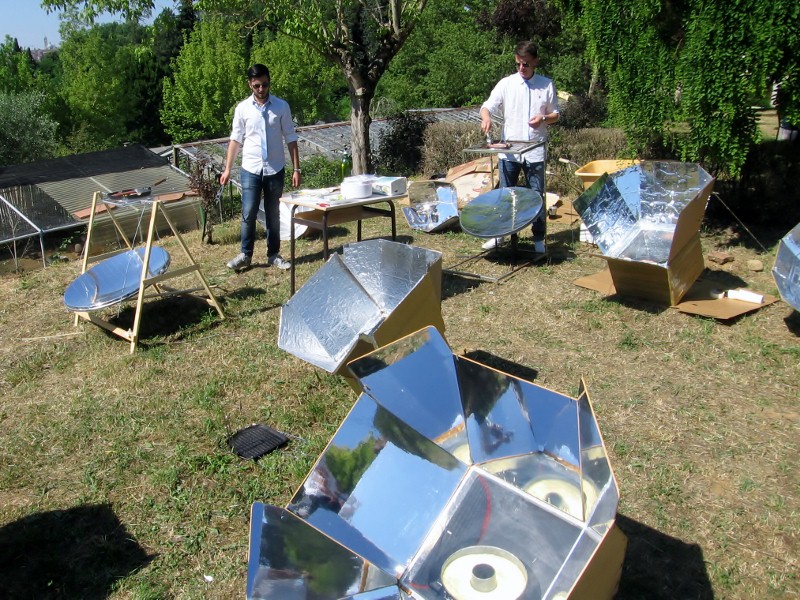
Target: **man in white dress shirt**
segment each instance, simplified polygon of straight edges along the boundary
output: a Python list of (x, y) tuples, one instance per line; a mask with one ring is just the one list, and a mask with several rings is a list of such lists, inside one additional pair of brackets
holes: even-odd
[[(525, 175), (526, 185), (541, 194), (543, 201), (542, 208), (532, 223), (532, 230), (535, 252), (545, 254), (546, 216), (544, 183), (548, 126), (559, 120), (558, 98), (553, 81), (535, 73), (539, 60), (537, 47), (530, 41), (522, 41), (517, 44), (515, 51), (516, 72), (499, 81), (480, 110), (482, 131), (488, 135), (492, 126), (492, 113), (503, 116), (502, 141), (529, 142), (541, 144), (524, 154), (501, 154), (499, 163), (500, 187), (516, 187), (521, 170)], [(502, 239), (493, 239), (483, 245), (484, 249), (494, 248)]]
[(242, 149), (242, 165), (240, 179), (242, 194), (241, 253), (226, 264), (229, 268), (239, 271), (250, 266), (254, 250), (257, 214), (263, 197), (267, 234), (267, 265), (289, 270), (291, 263), (280, 256), (280, 231), (279, 198), (283, 195), (285, 168), (284, 142), (287, 146), (293, 167), (292, 185), (298, 188), (301, 182), (301, 174), (296, 133), (288, 102), (269, 94), (270, 76), (268, 68), (262, 64), (255, 64), (247, 72), (248, 84), (253, 94), (236, 105), (227, 153), (225, 169), (220, 178), (220, 184), (225, 185), (230, 179), (230, 172), (238, 152)]

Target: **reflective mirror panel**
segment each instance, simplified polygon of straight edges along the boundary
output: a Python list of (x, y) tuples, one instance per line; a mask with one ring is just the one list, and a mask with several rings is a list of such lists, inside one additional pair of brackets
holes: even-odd
[[(64, 303), (70, 311), (91, 311), (101, 309), (116, 304), (137, 294), (139, 290), (145, 251), (143, 247), (117, 254), (98, 263), (74, 280), (67, 288), (64, 295)], [(147, 277), (153, 277), (166, 272), (170, 263), (170, 256), (166, 250), (157, 246), (151, 246)]]
[(558, 512), (530, 501), (528, 496), (499, 482), (473, 466), (440, 521), (427, 539), (401, 582), (411, 590), (421, 591), (424, 598), (482, 598), (478, 593), (490, 581), (497, 593), (494, 597), (511, 600), (543, 597), (581, 534), (581, 528), (561, 518)]
[(345, 546), (389, 573), (400, 576), (434, 522), (444, 508), (466, 469), (463, 464), (363, 394), (287, 508)]
[(697, 164), (674, 162), (643, 162), (623, 170), (601, 176), (590, 188), (575, 200), (573, 204), (598, 245), (606, 256), (664, 264), (668, 261), (674, 234), (681, 214), (690, 202), (703, 193), (713, 178)]
[(455, 186), (449, 183), (438, 181), (416, 181), (410, 183), (408, 188), (409, 206), (402, 206), (402, 210), (410, 228), (429, 233), (446, 229), (458, 222), (457, 193)]
[(543, 200), (540, 194), (528, 188), (520, 187), (510, 187), (492, 190), (477, 197), (467, 204), (462, 210), (460, 218), (462, 229), (473, 236), (485, 238), (500, 237), (518, 232), (531, 223), (542, 208)]
[(429, 327), (349, 363), (348, 368), (359, 381), (364, 391), (396, 416), (464, 462), (470, 462), (460, 394), (455, 372), (454, 358), (448, 346), (435, 328)]
[[(325, 536), (286, 510), (256, 502), (251, 510), (251, 553), (248, 566), (247, 600), (281, 600), (336, 599), (347, 597), (361, 598), (361, 593), (392, 585), (397, 592), (396, 580), (386, 573), (379, 570), (333, 540)], [(399, 597), (381, 592), (377, 595), (368, 595), (363, 598), (390, 599)]]
[(800, 224), (798, 224), (785, 236), (780, 241), (773, 270), (773, 276), (782, 299), (796, 310), (800, 312)]

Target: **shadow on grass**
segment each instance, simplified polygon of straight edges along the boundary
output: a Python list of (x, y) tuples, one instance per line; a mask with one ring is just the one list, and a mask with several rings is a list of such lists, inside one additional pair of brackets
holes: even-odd
[(532, 382), (537, 378), (538, 374), (536, 370), (508, 360), (482, 350), (473, 350), (465, 353), (463, 356), (487, 366), (521, 379)]
[(679, 598), (690, 598), (696, 600), (710, 600), (714, 598), (713, 590), (707, 574), (702, 550), (697, 544), (688, 544), (676, 538), (667, 535), (622, 515), (618, 515), (616, 523), (629, 539), (623, 569), (616, 600), (671, 600)]
[(788, 329), (796, 336), (800, 337), (800, 313), (796, 310), (792, 309), (791, 313), (784, 319)]
[[(189, 296), (174, 296), (145, 302), (142, 306), (141, 318), (139, 330), (139, 340), (144, 341), (149, 338), (173, 336), (178, 333), (187, 330), (192, 330), (201, 325), (213, 327), (220, 322), (216, 310), (211, 306), (201, 299)], [(124, 307), (119, 313), (107, 320), (122, 329), (128, 330), (133, 328), (135, 313), (135, 305), (130, 304)], [(224, 304), (218, 296), (217, 301)], [(209, 314), (214, 316), (209, 320)], [(108, 336), (113, 336), (109, 331)]]
[(91, 600), (107, 598), (117, 581), (146, 566), (153, 558), (134, 539), (117, 517), (109, 504), (74, 507), (68, 510), (37, 513), (23, 518), (0, 528), (0, 588), (4, 598), (35, 598), (39, 600), (77, 598)]

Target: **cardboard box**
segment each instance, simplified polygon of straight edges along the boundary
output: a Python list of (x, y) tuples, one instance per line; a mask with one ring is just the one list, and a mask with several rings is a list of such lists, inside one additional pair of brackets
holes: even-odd
[(407, 189), (407, 179), (404, 177), (379, 177), (373, 181), (372, 186), (373, 193), (391, 196), (405, 194)]
[(573, 203), (608, 263), (615, 289), (620, 295), (640, 298), (669, 306), (678, 304), (705, 268), (699, 232), (714, 179), (699, 166), (689, 163), (665, 162), (643, 162), (616, 173), (603, 175)]

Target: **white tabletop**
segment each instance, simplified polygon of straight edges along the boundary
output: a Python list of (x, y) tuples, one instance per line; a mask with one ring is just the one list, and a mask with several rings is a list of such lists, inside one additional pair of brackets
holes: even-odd
[(406, 194), (392, 195), (385, 195), (373, 193), (370, 197), (355, 199), (345, 199), (338, 187), (333, 188), (309, 189), (299, 190), (286, 194), (279, 199), (284, 203), (324, 211), (329, 211), (349, 207), (367, 205), (404, 197)]

